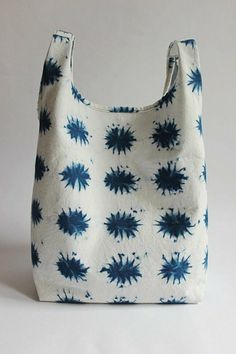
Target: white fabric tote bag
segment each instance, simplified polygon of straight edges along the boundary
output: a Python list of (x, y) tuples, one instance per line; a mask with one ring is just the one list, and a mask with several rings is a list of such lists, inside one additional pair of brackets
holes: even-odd
[(78, 303), (196, 303), (202, 300), (204, 295), (208, 262), (208, 215), (206, 185), (206, 167), (202, 128), (202, 83), (198, 50), (195, 39), (175, 40), (168, 47), (165, 82), (163, 96), (152, 104), (140, 107), (118, 106), (107, 107), (90, 101), (83, 96), (73, 80), (73, 60), (74, 34), (57, 30), (52, 36), (44, 64), (39, 93), (38, 104), (39, 131), (32, 198), (31, 246), (34, 281), (40, 301)]

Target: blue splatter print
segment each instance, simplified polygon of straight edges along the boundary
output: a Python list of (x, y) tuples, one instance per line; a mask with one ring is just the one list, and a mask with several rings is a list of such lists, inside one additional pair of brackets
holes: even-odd
[(110, 111), (110, 112), (121, 113), (129, 113), (138, 112), (139, 110), (138, 108), (134, 107), (123, 106), (115, 107), (115, 106), (111, 108)]
[(205, 255), (203, 261), (203, 263), (202, 263), (205, 270), (209, 269), (208, 268), (208, 247), (206, 247)]
[(31, 244), (31, 259), (33, 267), (38, 267), (41, 262), (40, 260), (38, 251), (34, 243), (32, 241)]
[(118, 255), (118, 259), (116, 259), (113, 255), (112, 260), (112, 261), (105, 266), (99, 271), (102, 272), (106, 272), (110, 282), (116, 282), (116, 285), (121, 288), (128, 283), (130, 286), (134, 281), (137, 282), (139, 277), (143, 277), (142, 276), (139, 269), (139, 263), (135, 264), (136, 260), (136, 258), (130, 259), (123, 254), (119, 253)]
[(104, 180), (105, 184), (106, 188), (107, 187), (117, 195), (118, 191), (123, 195), (124, 191), (129, 194), (131, 191), (136, 191), (137, 189), (137, 182), (141, 179), (139, 178), (138, 178), (129, 171), (126, 170), (122, 168), (122, 169), (118, 166), (116, 170), (115, 171), (112, 167), (110, 173), (106, 172), (106, 175)]
[(52, 124), (51, 123), (50, 113), (45, 108), (41, 110), (40, 109), (39, 118), (39, 129), (40, 133), (45, 135), (47, 130), (48, 132), (49, 130), (50, 129)]
[(200, 175), (199, 177), (202, 181), (206, 183), (207, 181), (207, 169), (205, 161), (202, 166), (202, 170)]
[(37, 199), (33, 199), (32, 204), (31, 211), (31, 215), (32, 221), (34, 226), (38, 224), (43, 220), (42, 213), (42, 207), (41, 209), (40, 204), (38, 200)]
[(184, 174), (185, 169), (184, 167), (179, 169), (176, 167), (176, 163), (173, 163), (173, 161), (169, 161), (168, 163), (167, 161), (167, 166), (163, 166), (159, 168), (157, 172), (154, 174), (154, 178), (152, 179), (154, 182), (157, 188), (157, 190), (162, 190), (162, 195), (166, 195), (166, 191), (170, 194), (175, 194), (178, 192), (183, 192), (183, 186), (188, 178), (189, 177)]
[(170, 260), (168, 260), (163, 254), (162, 258), (164, 262), (163, 261), (162, 267), (159, 272), (158, 275), (162, 275), (162, 279), (166, 279), (166, 283), (170, 282), (171, 280), (174, 285), (176, 281), (177, 281), (179, 285), (182, 281), (186, 281), (186, 275), (190, 274), (189, 270), (192, 266), (190, 264), (189, 260), (190, 256), (184, 259), (184, 255), (180, 260), (180, 253), (175, 251), (173, 255), (172, 255)]
[(189, 39), (185, 40), (181, 40), (180, 42), (186, 45), (187, 47), (188, 45), (191, 46), (193, 48), (195, 48), (195, 45), (196, 43), (194, 39)]
[(75, 239), (78, 236), (82, 236), (88, 228), (88, 223), (90, 220), (90, 218), (87, 218), (87, 214), (83, 214), (81, 210), (78, 211), (76, 208), (73, 212), (70, 207), (68, 213), (66, 213), (62, 208), (62, 212), (58, 216), (57, 224), (59, 225), (59, 229), (63, 231), (65, 234), (69, 234), (70, 236), (74, 235)]
[[(56, 264), (58, 268), (57, 270), (61, 273), (60, 274), (66, 278), (68, 278), (71, 280), (75, 279), (77, 283), (79, 281), (77, 280), (87, 281), (86, 277), (89, 267), (85, 267), (85, 266), (81, 261), (80, 259), (76, 259), (73, 255), (71, 259), (67, 254), (66, 258), (60, 251), (59, 255), (58, 260)], [(72, 253), (75, 255), (77, 254)]]
[(206, 228), (208, 228), (208, 208), (206, 208), (204, 216), (203, 215), (203, 220)]
[(63, 127), (67, 128), (68, 132), (68, 134), (70, 134), (71, 139), (75, 139), (76, 143), (79, 139), (81, 145), (83, 144), (85, 145), (90, 142), (88, 140), (88, 135), (89, 135), (84, 123), (77, 118), (71, 117), (72, 118), (67, 118), (68, 120), (68, 124), (65, 126)]
[(200, 135), (204, 134), (203, 133), (202, 118), (199, 114), (197, 121), (196, 119), (197, 125), (196, 127)]
[(67, 181), (67, 183), (65, 187), (70, 186), (74, 189), (76, 185), (79, 191), (86, 188), (89, 185), (87, 181), (91, 179), (87, 169), (84, 165), (80, 163), (76, 163), (72, 162), (72, 165), (67, 167), (61, 172), (58, 174), (63, 176), (61, 180), (62, 181)]
[(180, 297), (179, 299), (174, 297), (175, 296), (172, 296), (168, 299), (160, 298), (160, 303), (165, 304), (184, 304), (188, 303), (186, 301), (186, 297)]
[(69, 38), (58, 34), (53, 34), (53, 40), (55, 41), (59, 40), (61, 42), (66, 41), (64, 42), (69, 43)]
[(134, 216), (130, 213), (123, 212), (123, 214), (118, 211), (116, 214), (111, 213), (110, 217), (107, 217), (107, 222), (105, 222), (106, 227), (107, 225), (107, 230), (111, 236), (112, 235), (115, 239), (118, 239), (123, 240), (124, 237), (128, 239), (130, 238), (134, 238), (135, 237), (138, 230), (138, 228), (141, 224), (138, 222), (141, 220), (136, 220)]
[(135, 304), (136, 302), (136, 297), (135, 300), (128, 300), (126, 297), (122, 296), (116, 296), (111, 303), (112, 304)]
[(49, 170), (48, 166), (45, 165), (45, 161), (44, 160), (41, 156), (37, 155), (36, 157), (35, 164), (35, 180), (38, 181), (42, 179), (45, 173), (45, 172), (49, 171)]
[(168, 106), (168, 105), (173, 103), (173, 99), (175, 98), (176, 86), (174, 85), (161, 99), (157, 102), (156, 106), (156, 110), (162, 109), (164, 105), (164, 103), (167, 108)]
[(86, 105), (90, 105), (90, 101), (88, 101), (85, 97), (81, 95), (77, 88), (71, 83), (71, 91), (72, 95), (76, 101), (84, 103)]
[(190, 79), (187, 84), (192, 86), (192, 92), (196, 92), (195, 91), (199, 94), (202, 90), (202, 79), (200, 71), (197, 67), (196, 70), (192, 70), (191, 68), (191, 74), (187, 74)]
[(186, 235), (192, 235), (190, 229), (194, 227), (195, 225), (196, 224), (191, 224), (191, 221), (189, 216), (187, 216), (185, 212), (181, 213), (179, 210), (176, 212), (171, 208), (170, 207), (170, 211), (161, 216), (161, 218), (156, 225), (160, 227), (159, 228), (158, 232), (162, 232), (163, 234), (163, 239), (167, 234), (170, 238), (173, 238), (175, 242), (181, 237), (185, 238)]
[(156, 145), (158, 149), (162, 148), (168, 150), (172, 149), (179, 144), (180, 129), (177, 128), (177, 123), (176, 125), (175, 120), (174, 118), (171, 120), (168, 119), (163, 122), (165, 123), (155, 122), (156, 126), (154, 130), (154, 132), (150, 138), (150, 139), (154, 140), (151, 143)]
[(42, 90), (42, 86), (47, 86), (52, 85), (56, 82), (58, 82), (60, 77), (62, 77), (62, 75), (61, 66), (57, 64), (57, 63), (56, 59), (55, 62), (52, 57), (50, 58), (44, 62), (43, 71), (40, 86), (40, 91)]
[(69, 293), (67, 293), (64, 288), (63, 290), (63, 294), (61, 297), (58, 293), (57, 295), (58, 299), (56, 302), (61, 303), (80, 304), (82, 304), (85, 302), (83, 302), (78, 298), (76, 298), (68, 292)]
[(117, 152), (119, 156), (122, 151), (125, 155), (127, 150), (129, 150), (130, 151), (134, 141), (136, 141), (136, 139), (134, 136), (134, 132), (130, 130), (130, 127), (126, 129), (125, 127), (124, 127), (115, 126), (108, 129), (107, 128), (107, 133), (105, 137), (106, 142), (105, 145), (106, 145), (108, 149), (112, 149), (113, 153)]

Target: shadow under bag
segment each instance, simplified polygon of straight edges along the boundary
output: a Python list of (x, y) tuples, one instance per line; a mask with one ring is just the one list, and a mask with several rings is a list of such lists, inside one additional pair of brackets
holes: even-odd
[(83, 96), (73, 80), (73, 58), (74, 34), (57, 30), (52, 36), (44, 64), (38, 99), (39, 130), (32, 201), (31, 241), (33, 276), (40, 301), (79, 303), (198, 303), (204, 297), (208, 262), (208, 216), (206, 182), (207, 178), (202, 126), (202, 83), (198, 50), (195, 39), (176, 40), (170, 43), (167, 54), (165, 82), (163, 96), (152, 104), (140, 107), (106, 106), (92, 102)]

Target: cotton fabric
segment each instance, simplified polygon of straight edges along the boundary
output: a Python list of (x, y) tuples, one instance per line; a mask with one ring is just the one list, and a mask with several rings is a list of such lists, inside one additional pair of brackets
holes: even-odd
[(203, 300), (208, 262), (208, 222), (206, 165), (202, 126), (202, 82), (198, 49), (195, 39), (174, 40), (168, 47), (166, 65), (166, 77), (163, 96), (154, 103), (143, 107), (104, 106), (92, 102), (82, 95), (73, 78), (73, 50), (75, 39), (74, 34), (58, 30), (53, 35), (45, 58), (38, 99), (39, 134), (36, 154), (34, 183), (32, 195), (31, 238), (32, 263), (34, 280), (40, 301), (80, 303), (196, 303)]

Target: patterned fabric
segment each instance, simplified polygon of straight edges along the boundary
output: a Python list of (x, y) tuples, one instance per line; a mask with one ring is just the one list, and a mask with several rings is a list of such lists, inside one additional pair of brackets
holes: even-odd
[(34, 280), (40, 300), (73, 303), (195, 303), (201, 301), (204, 295), (208, 262), (208, 215), (206, 185), (207, 180), (202, 121), (202, 83), (198, 51), (195, 39), (175, 40), (168, 47), (166, 66), (166, 78), (163, 96), (153, 104), (142, 107), (125, 107), (121, 106), (107, 107), (91, 102), (82, 95), (73, 79), (73, 59), (74, 35), (58, 30), (52, 37), (43, 68), (38, 101), (39, 132), (32, 199), (31, 249)]

